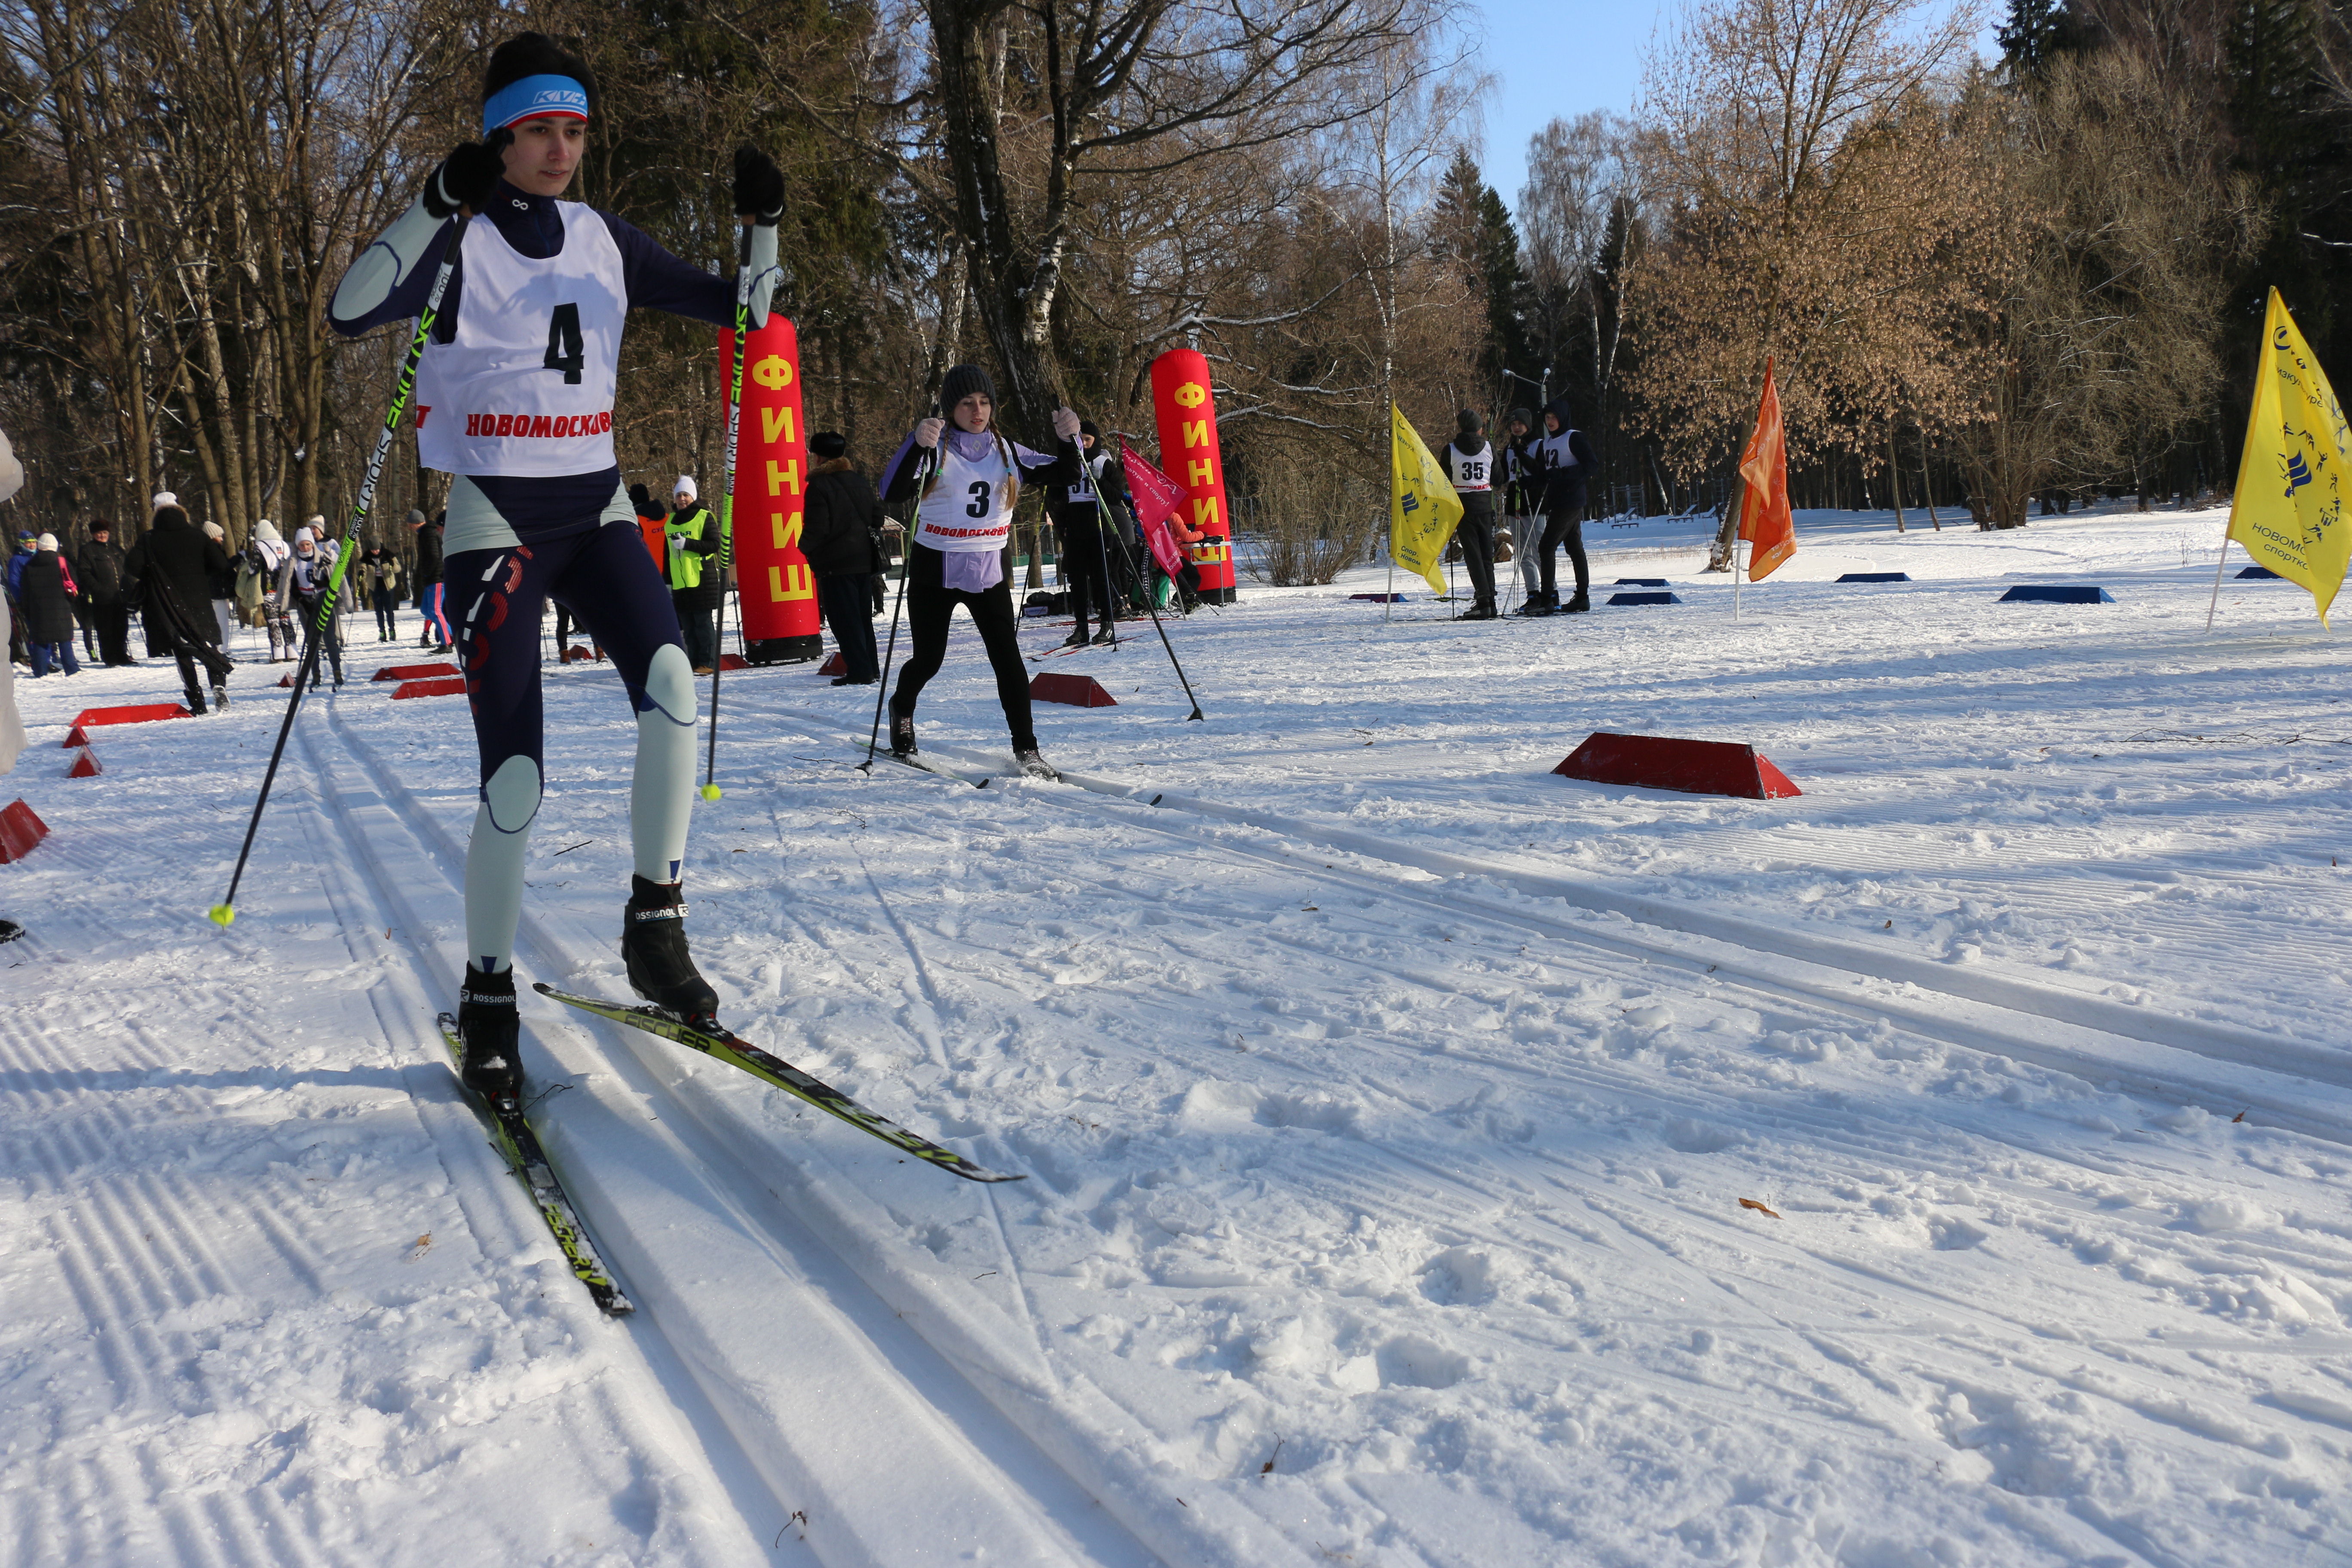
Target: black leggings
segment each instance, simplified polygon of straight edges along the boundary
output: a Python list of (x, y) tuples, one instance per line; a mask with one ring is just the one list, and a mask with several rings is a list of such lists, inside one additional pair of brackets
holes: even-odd
[(1100, 624), (1106, 632), (1112, 628), (1115, 610), (1110, 590), (1108, 552), (1114, 547), (1102, 530), (1089, 518), (1080, 522), (1065, 522), (1061, 531), (1063, 574), (1069, 586), (1070, 606), (1078, 631), (1085, 632), (1091, 610), (1098, 604)]
[(1556, 552), (1564, 543), (1573, 568), (1578, 595), (1587, 595), (1590, 588), (1590, 571), (1582, 540), (1580, 516), (1570, 512), (1557, 512), (1547, 515), (1540, 548), (1540, 581), (1542, 592), (1555, 595)]
[(905, 589), (907, 618), (912, 648), (889, 703), (894, 717), (912, 718), (921, 689), (940, 668), (948, 644), (950, 617), (957, 604), (964, 605), (980, 633), (996, 678), (998, 692), (1015, 751), (1036, 749), (1027, 671), (1019, 647), (1009, 576), (979, 594), (950, 590), (941, 585), (940, 553), (917, 544)]

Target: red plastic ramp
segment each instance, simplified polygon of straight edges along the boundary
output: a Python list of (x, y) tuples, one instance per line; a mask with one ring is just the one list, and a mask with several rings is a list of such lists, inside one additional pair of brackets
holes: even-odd
[(73, 720), (73, 728), (79, 730), (100, 726), (153, 721), (192, 716), (187, 707), (173, 702), (90, 709), (83, 710)]
[(826, 658), (817, 668), (816, 673), (821, 676), (835, 677), (847, 674), (845, 661), (840, 651), (836, 650)]
[(1785, 774), (1750, 745), (1674, 738), (1594, 732), (1552, 772), (1562, 776), (1608, 784), (1759, 799), (1789, 798), (1802, 794)]
[(457, 676), (460, 672), (456, 665), (448, 662), (429, 663), (387, 667), (377, 669), (371, 678), (372, 681), (404, 681), (427, 679), (438, 677)]
[(87, 746), (90, 742), (85, 728), (77, 723), (69, 731), (62, 744), (63, 749), (72, 750)]
[(740, 655), (733, 653), (723, 653), (720, 658), (719, 668), (729, 671), (742, 670), (752, 668), (749, 661)]
[(79, 749), (67, 774), (68, 778), (81, 778), (100, 776), (102, 769), (91, 747), (85, 745)]
[(1030, 688), (1032, 699), (1088, 708), (1116, 706), (1115, 699), (1093, 678), (1063, 673), (1042, 673), (1033, 678)]
[(463, 677), (405, 681), (391, 694), (392, 700), (399, 700), (465, 694), (467, 684)]
[(0, 863), (10, 863), (21, 858), (47, 836), (49, 829), (21, 797), (0, 810)]
[(562, 649), (560, 661), (566, 664), (572, 662), (594, 662), (597, 657), (588, 647), (570, 646)]

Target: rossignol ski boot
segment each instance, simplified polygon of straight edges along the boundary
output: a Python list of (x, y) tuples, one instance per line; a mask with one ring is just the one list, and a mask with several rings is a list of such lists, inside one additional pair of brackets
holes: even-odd
[(683, 926), (687, 910), (679, 883), (656, 883), (633, 874), (632, 895), (625, 908), (622, 947), (627, 977), (636, 994), (651, 1004), (688, 1022), (714, 1019), (719, 1001), (715, 992), (698, 972), (688, 951)]
[(512, 969), (487, 974), (468, 963), (461, 989), (457, 1022), (463, 1058), (461, 1076), (468, 1087), (489, 1101), (519, 1098), (522, 1081), (519, 1050), (519, 1016)]

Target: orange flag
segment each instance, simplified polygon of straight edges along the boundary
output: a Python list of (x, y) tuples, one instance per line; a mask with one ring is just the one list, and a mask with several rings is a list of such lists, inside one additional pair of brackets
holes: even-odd
[(1767, 576), (1796, 551), (1796, 542), (1788, 490), (1782, 415), (1773, 377), (1771, 360), (1768, 359), (1765, 380), (1755, 428), (1743, 450), (1738, 471), (1745, 481), (1738, 538), (1751, 544), (1747, 581), (1754, 582)]

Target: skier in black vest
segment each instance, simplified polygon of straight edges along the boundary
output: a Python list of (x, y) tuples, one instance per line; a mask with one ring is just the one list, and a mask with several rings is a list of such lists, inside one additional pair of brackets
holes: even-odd
[[(1079, 475), (1069, 483), (1051, 486), (1047, 506), (1057, 526), (1065, 579), (1070, 584), (1070, 605), (1076, 625), (1065, 647), (1116, 643), (1116, 605), (1111, 587), (1115, 560), (1122, 546), (1116, 535), (1118, 517), (1130, 506), (1122, 470), (1114, 458), (1098, 450), (1099, 432), (1092, 421), (1081, 421), (1079, 442), (1084, 453)], [(1089, 638), (1087, 628), (1091, 606), (1099, 602), (1100, 630)]]
[(1436, 454), (1464, 509), (1455, 533), (1474, 590), (1474, 606), (1459, 618), (1485, 620), (1497, 617), (1493, 557), (1495, 535), (1492, 491), (1496, 453), (1484, 436), (1480, 416), (1466, 407), (1457, 413), (1457, 434)]
[[(404, 216), (361, 254), (340, 285), (329, 319), (347, 337), (421, 311), (460, 208), (474, 214), (418, 379), (420, 462), (455, 475), (446, 512), (446, 610), (465, 668), (479, 755), (480, 796), (466, 867), (467, 968), (458, 1016), (467, 1081), (493, 1102), (517, 1095), (521, 1079), (512, 959), (529, 835), (541, 802), (543, 729), (538, 640), (545, 600), (564, 602), (610, 654), (637, 719), (630, 829), (635, 869), (620, 942), (630, 984), (646, 1000), (690, 1023), (710, 1020), (719, 1000), (688, 955), (681, 881), (690, 805), (698, 712), (693, 677), (668, 592), (646, 552), (615, 459), (612, 432), (621, 334), (629, 310), (653, 307), (713, 325), (732, 323), (735, 288), (683, 262), (620, 217), (560, 198), (580, 164), (595, 89), (585, 62), (542, 35), (525, 32), (491, 53), (483, 85), (482, 140), (455, 148)], [(736, 153), (732, 210), (750, 222), (751, 320), (764, 326), (776, 279), (776, 228), (785, 193), (781, 171), (749, 146)]]
[[(1590, 569), (1580, 533), (1588, 477), (1598, 462), (1581, 433), (1571, 426), (1569, 403), (1563, 398), (1546, 406), (1543, 434), (1522, 447), (1532, 481), (1542, 487), (1536, 506), (1542, 515), (1543, 531), (1538, 545), (1539, 585), (1519, 613), (1527, 615), (1589, 612)], [(1567, 605), (1560, 605), (1555, 582), (1557, 552), (1563, 544), (1567, 548), (1576, 581), (1576, 592)]]

